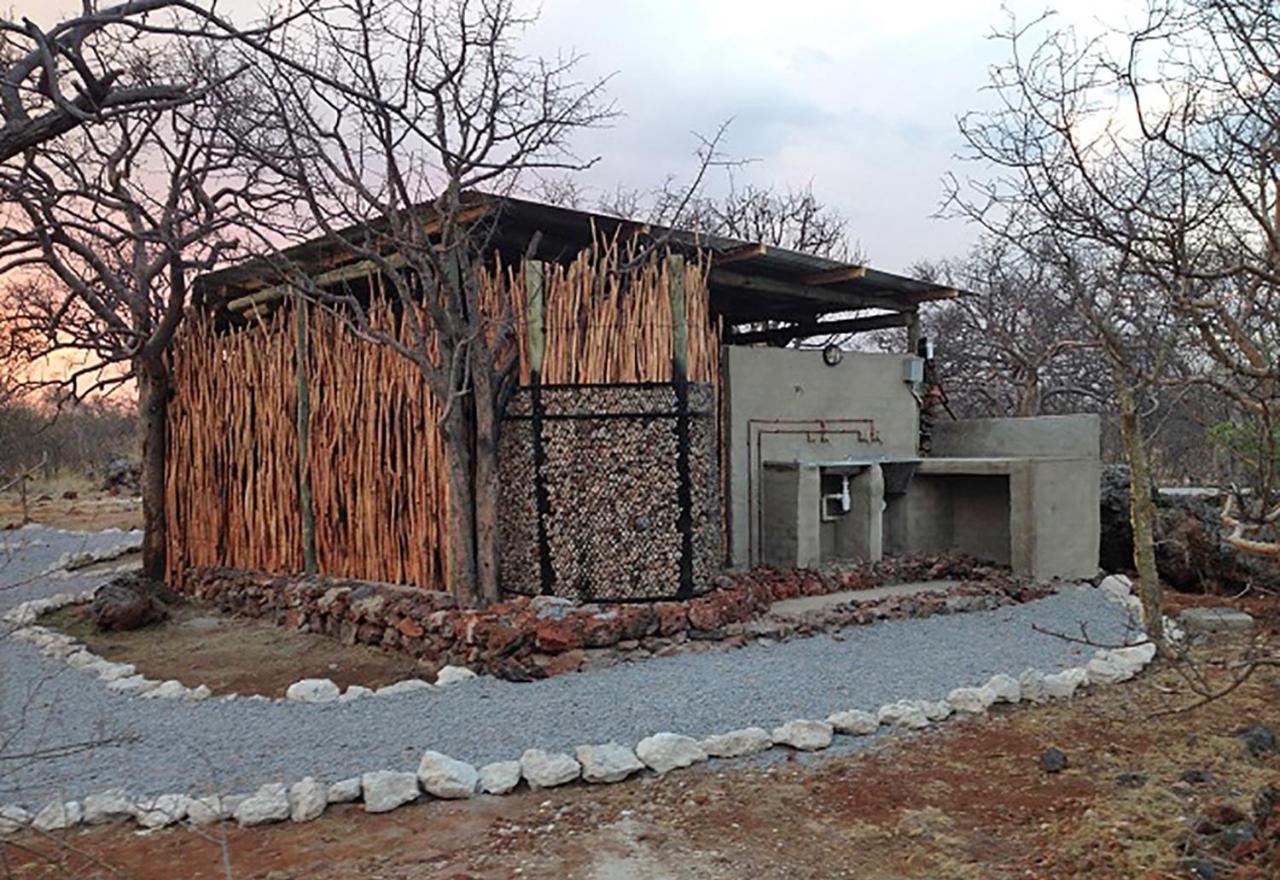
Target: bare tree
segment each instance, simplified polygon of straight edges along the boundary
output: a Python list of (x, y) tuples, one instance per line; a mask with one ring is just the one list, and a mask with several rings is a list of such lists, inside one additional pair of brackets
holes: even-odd
[(207, 70), (175, 67), (159, 78), (146, 60), (158, 48), (178, 40), (216, 41), (248, 46), (280, 58), (271, 45), (276, 33), (294, 16), (317, 9), (318, 0), (304, 0), (288, 15), (272, 16), (245, 28), (216, 13), (216, 5), (184, 0), (130, 0), (102, 7), (96, 0), (85, 0), (82, 11), (45, 29), (26, 16), (20, 20), (0, 19), (0, 161), (7, 161), (81, 127), (139, 111), (154, 112), (197, 100), (216, 84), (206, 78)]
[(1231, 400), (1236, 415), (1220, 433), (1237, 442), (1238, 466), (1246, 481), (1224, 514), (1232, 543), (1242, 550), (1280, 555), (1275, 528), (1280, 516), (1277, 425), (1277, 285), (1280, 280), (1280, 241), (1277, 218), (1280, 52), (1273, 39), (1280, 28), (1280, 11), (1264, 0), (1160, 0), (1151, 4), (1143, 27), (1102, 41), (1086, 41), (1044, 19), (1024, 28), (1014, 24), (1001, 35), (1009, 44), (1011, 61), (993, 74), (999, 110), (965, 117), (961, 126), (976, 155), (1004, 170), (1002, 176), (955, 195), (964, 212), (998, 228), (1018, 204), (1024, 212), (1016, 236), (1041, 234), (1109, 254), (1143, 290), (1143, 301), (1175, 318), (1192, 337), (1181, 341), (1190, 370), (1169, 374), (1134, 365), (1148, 383), (1172, 385), (1202, 384)]
[[(3, 291), (3, 308), (31, 360), (72, 354), (67, 375), (54, 381), (77, 398), (136, 383), (143, 449), (144, 570), (150, 577), (162, 577), (165, 551), (164, 474), (167, 403), (171, 392), (166, 354), (185, 310), (189, 277), (222, 261), (235, 247), (234, 231), (241, 219), (270, 209), (271, 190), (232, 159), (219, 135), (226, 122), (212, 102), (201, 100), (172, 108), (136, 110), (69, 133), (0, 167), (0, 191), (4, 196), (4, 224), (0, 229), (0, 274), (16, 280)], [(151, 60), (151, 74), (133, 71), (138, 82), (164, 81), (169, 68), (206, 64), (206, 82), (222, 78), (210, 56), (178, 51)]]
[[(482, 303), (477, 275), (491, 260), (488, 240), (503, 197), (529, 171), (589, 167), (569, 149), (573, 132), (608, 120), (613, 112), (603, 100), (603, 81), (576, 81), (577, 56), (549, 60), (524, 56), (517, 47), (520, 33), (533, 20), (518, 13), (510, 0), (376, 3), (341, 0), (318, 15), (304, 17), (288, 31), (288, 59), (259, 59), (256, 70), (264, 100), (254, 113), (243, 113), (238, 130), (247, 143), (255, 132), (270, 132), (271, 144), (257, 144), (252, 153), (295, 187), (300, 211), (287, 221), (289, 234), (304, 230), (322, 235), (345, 256), (369, 267), (381, 290), (360, 295), (344, 285), (324, 287), (308, 276), (314, 267), (292, 262), (279, 246), (281, 226), (263, 232), (262, 248), (281, 281), (343, 317), (361, 337), (390, 348), (413, 363), (443, 408), (439, 423), (447, 452), (451, 581), (460, 595), (476, 603), (497, 599), (497, 435), (499, 406), (516, 382), (509, 303)], [(409, 332), (390, 331), (370, 316), (381, 302), (393, 305)]]
[(1035, 416), (1047, 413), (1089, 411), (1112, 402), (1106, 368), (1100, 361), (1092, 332), (1064, 291), (1051, 265), (989, 236), (979, 243), (966, 258), (916, 266), (912, 274), (959, 289), (981, 291), (981, 296), (963, 297), (934, 304), (922, 313), (922, 330), (934, 340), (939, 356), (939, 380), (947, 389), (953, 410), (967, 416)]

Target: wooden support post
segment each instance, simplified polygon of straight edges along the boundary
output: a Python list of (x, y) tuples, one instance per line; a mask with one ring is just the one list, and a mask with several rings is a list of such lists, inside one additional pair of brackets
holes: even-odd
[(534, 489), (540, 582), (542, 595), (554, 594), (555, 574), (552, 564), (547, 521), (550, 514), (550, 499), (545, 480), (546, 452), (543, 431), (543, 406), (541, 394), (541, 372), (544, 361), (546, 344), (545, 317), (545, 265), (540, 261), (526, 260), (524, 266), (527, 340), (530, 371), (529, 387), (531, 410), (531, 426), (534, 464)]
[(677, 475), (678, 515), (677, 526), (681, 535), (681, 547), (678, 597), (687, 598), (693, 594), (693, 531), (692, 486), (690, 459), (690, 417), (688, 375), (688, 334), (685, 280), (685, 265), (683, 257), (671, 254), (668, 258), (668, 280), (672, 319), (672, 340), (673, 344), (672, 375), (677, 407), (676, 427), (677, 451), (676, 465)]
[(310, 407), (309, 383), (307, 374), (309, 366), (309, 342), (308, 311), (305, 298), (300, 290), (295, 291), (296, 355), (295, 359), (297, 390), (296, 425), (298, 448), (297, 473), (298, 477), (304, 571), (309, 575), (315, 575), (318, 569), (315, 544), (315, 524), (311, 482), (309, 429)]
[(907, 326), (907, 337), (908, 353), (912, 355), (917, 355), (921, 336), (921, 329), (918, 311), (911, 311)]
[(528, 339), (528, 354), (531, 374), (537, 375), (541, 373), (545, 352), (544, 305), (544, 290), (545, 266), (541, 261), (527, 260), (525, 266), (526, 310), (526, 323)]

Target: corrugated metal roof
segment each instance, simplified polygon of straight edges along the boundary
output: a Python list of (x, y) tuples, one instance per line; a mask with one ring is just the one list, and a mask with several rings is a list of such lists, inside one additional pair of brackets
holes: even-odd
[[(537, 259), (569, 259), (600, 234), (630, 233), (689, 252), (711, 253), (712, 308), (733, 324), (772, 319), (798, 319), (863, 309), (913, 310), (920, 302), (955, 297), (964, 292), (905, 276), (760, 243), (658, 226), (599, 213), (556, 206), (514, 197), (495, 197), (473, 192), (467, 199), (484, 213), (495, 248), (522, 254), (535, 232), (541, 233)], [(280, 277), (271, 262), (259, 260), (206, 274), (197, 282), (213, 303), (222, 303), (249, 290), (279, 283)], [(286, 250), (285, 257), (299, 265), (330, 269), (342, 263), (340, 245), (321, 237)], [(423, 209), (428, 223), (432, 211)]]

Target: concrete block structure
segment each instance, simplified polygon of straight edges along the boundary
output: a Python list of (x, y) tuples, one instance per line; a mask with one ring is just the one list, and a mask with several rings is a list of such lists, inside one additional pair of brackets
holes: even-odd
[[(519, 385), (500, 404), (498, 534), (502, 589), (598, 602), (688, 598), (711, 588), (720, 567), (813, 567), (843, 560), (878, 560), (885, 554), (963, 552), (1038, 579), (1091, 577), (1098, 564), (1099, 422), (1092, 416), (952, 421), (929, 411), (929, 345), (920, 338), (919, 309), (929, 302), (971, 294), (935, 283), (753, 242), (652, 225), (513, 198), (467, 193), (465, 224), (475, 224), (476, 270), (492, 296), (493, 325), (510, 327), (509, 368)], [(252, 261), (199, 279), (200, 313), (177, 342), (175, 394), (169, 409), (169, 575), (179, 582), (188, 570), (226, 566), (278, 573), (299, 571), (310, 539), (318, 573), (449, 589), (448, 462), (432, 395), (412, 368), (352, 332), (334, 311), (305, 309), (306, 290), (325, 289), (395, 320), (367, 263), (340, 243), (318, 238), (286, 252), (312, 285), (295, 289), (296, 273)], [(905, 338), (899, 353), (805, 347), (805, 341), (897, 328)], [(290, 389), (311, 387), (305, 419)], [(300, 513), (303, 474), (315, 512)], [(424, 229), (440, 229), (442, 221), (423, 205)], [(357, 411), (340, 393), (361, 388)], [(310, 339), (311, 356), (294, 350), (300, 337)]]
[(734, 566), (810, 567), (842, 559), (878, 559), (884, 554), (961, 552), (1008, 567), (1018, 574), (1042, 579), (1091, 577), (1097, 571), (1099, 528), (1100, 426), (1096, 415), (944, 421), (934, 424), (929, 455), (919, 452), (920, 417), (910, 355), (847, 352), (833, 365), (817, 350), (740, 348), (727, 348), (729, 559)]

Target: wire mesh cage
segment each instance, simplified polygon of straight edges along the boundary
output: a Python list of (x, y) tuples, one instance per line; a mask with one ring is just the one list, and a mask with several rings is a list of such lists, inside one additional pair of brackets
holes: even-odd
[(632, 384), (560, 385), (520, 388), (505, 412), (499, 453), (502, 496), (500, 531), (503, 588), (510, 592), (559, 596), (586, 601), (638, 601), (683, 598), (705, 591), (718, 567), (720, 549), (719, 474), (714, 398), (710, 384), (640, 383)]

